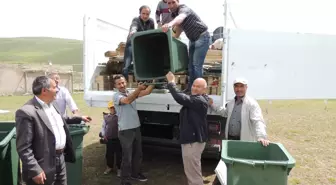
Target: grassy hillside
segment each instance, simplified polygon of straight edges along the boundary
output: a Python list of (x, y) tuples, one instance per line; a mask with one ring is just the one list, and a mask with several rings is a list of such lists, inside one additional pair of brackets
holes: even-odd
[(82, 51), (83, 47), (82, 45), (82, 41), (76, 40), (55, 38), (43, 37), (22, 37), (18, 38), (0, 38), (0, 62), (26, 63), (46, 63), (50, 60), (55, 64), (82, 64)]

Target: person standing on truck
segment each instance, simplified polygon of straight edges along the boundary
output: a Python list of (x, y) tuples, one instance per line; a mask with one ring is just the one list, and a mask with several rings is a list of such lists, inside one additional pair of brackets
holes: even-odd
[(103, 113), (103, 126), (101, 132), (101, 134), (105, 141), (106, 145), (106, 153), (105, 157), (106, 157), (107, 168), (104, 172), (104, 174), (109, 174), (112, 170), (114, 166), (114, 156), (116, 156), (117, 177), (118, 176), (119, 177), (121, 173), (121, 162), (122, 158), (121, 157), (122, 151), (119, 139), (118, 138), (118, 119), (113, 102), (114, 101), (109, 101), (108, 103), (108, 107), (109, 113)]
[(225, 131), (225, 139), (232, 140), (252, 141), (256, 141), (260, 142), (264, 146), (269, 146), (269, 140), (267, 140), (266, 126), (263, 118), (262, 111), (257, 101), (250, 96), (246, 95), (247, 87), (247, 81), (242, 78), (238, 78), (234, 80), (233, 87), (236, 95), (235, 98), (227, 103), (227, 108), (223, 106), (224, 107), (214, 105), (213, 101), (210, 97), (209, 105), (210, 103), (210, 108), (224, 117), (227, 117), (227, 121)]
[(153, 19), (149, 17), (151, 12), (151, 11), (149, 7), (150, 6), (144, 5), (139, 8), (139, 14), (141, 14), (137, 17), (133, 18), (132, 22), (130, 26), (129, 32), (126, 43), (124, 55), (124, 65), (122, 73), (128, 82), (128, 71), (132, 61), (133, 60), (132, 53), (131, 38), (134, 33), (149, 30), (151, 30), (155, 28)]
[(131, 185), (128, 179), (132, 179), (140, 181), (147, 181), (147, 178), (140, 172), (141, 168), (142, 158), (142, 143), (140, 127), (140, 122), (137, 110), (135, 101), (138, 97), (142, 97), (150, 94), (154, 88), (153, 84), (147, 87), (143, 84), (139, 84), (137, 89), (136, 89), (131, 93), (126, 89), (127, 85), (125, 78), (121, 75), (116, 75), (113, 79), (114, 86), (117, 90), (113, 96), (113, 100), (118, 118), (119, 133), (118, 133), (120, 142), (122, 147), (122, 154), (121, 177), (121, 185)]
[(60, 85), (61, 79), (58, 73), (54, 72), (53, 72), (49, 74), (49, 77), (55, 81), (57, 86), (57, 90), (56, 99), (55, 101), (59, 107), (62, 115), (66, 115), (66, 107), (68, 106), (73, 114), (78, 114), (79, 112), (79, 110), (71, 95), (66, 87)]
[(185, 173), (187, 177), (189, 185), (203, 185), (203, 182), (201, 166), (201, 156), (205, 147), (206, 142), (208, 139), (207, 114), (209, 97), (206, 94), (207, 85), (206, 81), (202, 78), (197, 78), (193, 83), (191, 91), (191, 95), (187, 95), (177, 90), (175, 82), (175, 77), (173, 73), (169, 72), (166, 76), (168, 83), (168, 87), (171, 94), (177, 103), (183, 106), (180, 111), (180, 135), (179, 142), (181, 143), (183, 163)]
[(188, 88), (184, 90), (186, 93), (190, 93), (191, 87), (195, 79), (203, 76), (203, 66), (206, 55), (210, 45), (210, 36), (207, 25), (206, 25), (194, 11), (185, 5), (179, 3), (179, 0), (167, 0), (168, 7), (172, 13), (173, 20), (170, 22), (162, 26), (162, 31), (167, 32), (169, 28), (176, 27), (176, 33), (173, 37), (179, 37), (180, 33), (184, 31), (189, 40), (189, 58), (188, 75), (189, 75)]
[(168, 5), (166, 0), (160, 0), (157, 6), (156, 13), (156, 21), (158, 25), (158, 27), (162, 27), (162, 25), (166, 24), (173, 20), (172, 15), (171, 17), (171, 12), (169, 10)]

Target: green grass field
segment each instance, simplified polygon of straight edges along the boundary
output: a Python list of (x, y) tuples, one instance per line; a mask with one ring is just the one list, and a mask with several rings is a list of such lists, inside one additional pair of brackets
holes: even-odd
[[(296, 165), (289, 175), (289, 185), (329, 185), (336, 184), (336, 144), (335, 140), (336, 136), (336, 101), (329, 101), (326, 106), (322, 100), (316, 101), (303, 101), (273, 101), (271, 105), (267, 102), (260, 102), (267, 124), (267, 128), (269, 136), (272, 141), (282, 143), (296, 160)], [(82, 114), (87, 114), (93, 117), (93, 121), (91, 124), (90, 132), (84, 137), (84, 161), (83, 184), (88, 185), (98, 184), (102, 185), (117, 184), (119, 181), (115, 174), (109, 175), (102, 175), (105, 168), (104, 159), (104, 146), (98, 143), (98, 134), (101, 128), (102, 112), (106, 110), (103, 108), (90, 108), (84, 102), (82, 94), (73, 94), (74, 98), (81, 110)], [(154, 155), (153, 151), (149, 150), (144, 150), (144, 165), (143, 169), (149, 180), (145, 183), (137, 183), (140, 184), (155, 185), (159, 184), (164, 185), (186, 184), (186, 180), (184, 176), (181, 155), (167, 152), (163, 152)], [(0, 109), (9, 109), (11, 113), (0, 116), (0, 120), (14, 120), (14, 111), (32, 96), (12, 96), (10, 97), (0, 97)], [(214, 169), (217, 161), (205, 160), (202, 162), (204, 179), (206, 184), (210, 185), (214, 178)]]
[(50, 60), (55, 64), (62, 64), (66, 65), (77, 64), (81, 64), (83, 56), (82, 53), (83, 48), (82, 41), (77, 40), (56, 38), (44, 37), (22, 37), (18, 38), (0, 38), (0, 62), (13, 63), (46, 63)]

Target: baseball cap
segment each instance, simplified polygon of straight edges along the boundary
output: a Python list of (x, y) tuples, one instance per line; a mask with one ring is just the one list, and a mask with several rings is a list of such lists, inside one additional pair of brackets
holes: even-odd
[(233, 83), (234, 84), (240, 83), (246, 85), (247, 85), (247, 80), (243, 78), (236, 78)]
[(113, 101), (109, 101), (108, 104), (108, 108), (114, 107)]

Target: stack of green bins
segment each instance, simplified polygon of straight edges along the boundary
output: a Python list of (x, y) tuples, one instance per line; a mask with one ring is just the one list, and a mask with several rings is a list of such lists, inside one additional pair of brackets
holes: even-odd
[(272, 143), (266, 147), (262, 146), (259, 142), (249, 142), (226, 140), (222, 140), (222, 152), (221, 157), (226, 165), (227, 169), (227, 178), (226, 180), (228, 185), (287, 185), (288, 176), (295, 164), (295, 160), (288, 152), (282, 144), (278, 143)]
[(17, 185), (18, 181), (18, 170), (19, 158), (16, 149), (16, 139), (15, 135), (16, 135), (15, 123), (13, 122), (0, 122), (0, 180), (0, 185)]
[(83, 138), (86, 133), (88, 133), (90, 127), (84, 124), (80, 124), (82, 125), (69, 125), (70, 134), (72, 138), (73, 145), (75, 152), (76, 158), (76, 162), (74, 163), (66, 163), (67, 173), (67, 184), (72, 185), (82, 185), (82, 179), (83, 159)]

